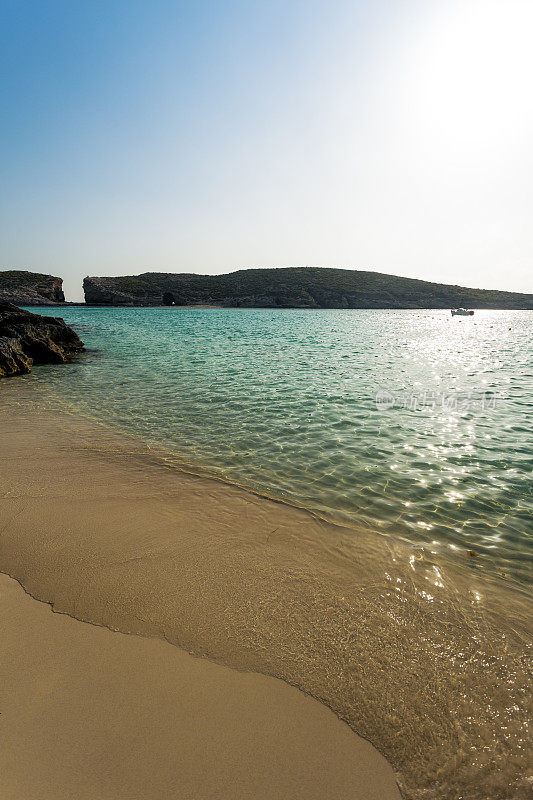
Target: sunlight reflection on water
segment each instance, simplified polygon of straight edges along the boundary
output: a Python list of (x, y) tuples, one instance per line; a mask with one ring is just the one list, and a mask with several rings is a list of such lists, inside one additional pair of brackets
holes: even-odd
[[(101, 309), (65, 307), (60, 314), (77, 329), (90, 352), (68, 370), (60, 367), (39, 367), (27, 379), (44, 383), (76, 406), (171, 449), (178, 464), (189, 464), (348, 523), (354, 521), (432, 549), (479, 555), (472, 568), (489, 568), (524, 581), (531, 580), (531, 547), (533, 540), (533, 369), (530, 312), (476, 311), (475, 317), (453, 318), (444, 311), (322, 311), (210, 309)], [(393, 398), (388, 408), (375, 403), (379, 391)], [(58, 309), (39, 309), (40, 313), (58, 315)]]

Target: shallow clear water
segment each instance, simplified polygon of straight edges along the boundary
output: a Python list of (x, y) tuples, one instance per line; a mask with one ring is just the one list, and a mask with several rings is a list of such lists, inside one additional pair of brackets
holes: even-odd
[(40, 366), (25, 380), (43, 383), (77, 407), (164, 446), (175, 454), (176, 463), (190, 465), (349, 524), (355, 521), (432, 550), (448, 553), (509, 578), (530, 583), (533, 552), (533, 360), (531, 312), (476, 311), (474, 317), (459, 318), (442, 311), (395, 311), (87, 308), (36, 309), (40, 314), (60, 315), (79, 332), (89, 351), (74, 366)]

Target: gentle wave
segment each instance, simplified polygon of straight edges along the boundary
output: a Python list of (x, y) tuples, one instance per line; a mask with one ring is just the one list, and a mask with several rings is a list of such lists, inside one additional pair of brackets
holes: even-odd
[(280, 502), (274, 503), (220, 481), (185, 475), (168, 464), (167, 454), (113, 428), (68, 411), (33, 384), (15, 381), (2, 385), (3, 438), (0, 568), (20, 581), (32, 595), (77, 618), (123, 632), (159, 637), (230, 666), (277, 676), (321, 700), (380, 750), (393, 766), (405, 800), (439, 800), (456, 797), (472, 800), (525, 800), (530, 790), (527, 729), (530, 676), (526, 665), (530, 630), (528, 597), (446, 558), (364, 530), (331, 525)]
[[(74, 406), (166, 448), (175, 454), (176, 464), (193, 467), (306, 508), (335, 521), (366, 526), (430, 549), (475, 560), (475, 570), (488, 569), (508, 580), (531, 581), (533, 542), (533, 425), (532, 316), (530, 312), (477, 311), (473, 318), (455, 318), (443, 311), (285, 311), (222, 309), (102, 309), (65, 307), (60, 314), (77, 329), (90, 351), (70, 368), (39, 367), (27, 380), (43, 383)], [(39, 313), (58, 315), (55, 309), (39, 309)]]

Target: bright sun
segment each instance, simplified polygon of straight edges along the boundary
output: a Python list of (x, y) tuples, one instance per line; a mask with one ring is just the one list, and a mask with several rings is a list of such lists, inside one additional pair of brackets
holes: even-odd
[(436, 143), (440, 142), (469, 153), (480, 150), (485, 153), (513, 147), (531, 135), (533, 127), (531, 80), (533, 76), (533, 0), (454, 0), (441, 6), (439, 14), (426, 19), (426, 31), (416, 30), (413, 49), (409, 53), (407, 82), (412, 122)]

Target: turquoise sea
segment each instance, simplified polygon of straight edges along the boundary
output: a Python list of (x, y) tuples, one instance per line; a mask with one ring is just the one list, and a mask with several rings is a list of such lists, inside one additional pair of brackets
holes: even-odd
[(75, 407), (166, 449), (175, 464), (219, 476), (356, 528), (359, 524), (471, 563), (473, 569), (486, 570), (522, 584), (531, 582), (533, 555), (533, 312), (477, 311), (473, 317), (452, 318), (449, 311), (321, 310), (317, 311), (196, 308), (63, 308), (30, 309), (50, 316), (60, 315), (79, 332), (89, 351), (72, 366), (38, 366), (25, 380), (38, 382)]

